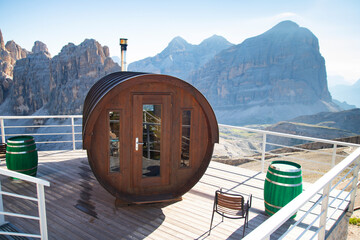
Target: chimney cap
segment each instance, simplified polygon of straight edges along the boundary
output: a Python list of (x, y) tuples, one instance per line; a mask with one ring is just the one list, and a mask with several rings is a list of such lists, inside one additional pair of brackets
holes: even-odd
[(120, 38), (120, 45), (124, 45), (127, 46), (127, 40), (129, 39), (125, 38)]

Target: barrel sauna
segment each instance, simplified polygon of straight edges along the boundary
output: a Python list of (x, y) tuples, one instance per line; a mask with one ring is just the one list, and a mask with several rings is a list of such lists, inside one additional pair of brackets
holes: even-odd
[(196, 184), (206, 171), (212, 156), (214, 146), (219, 140), (219, 134), (217, 121), (213, 111), (206, 99), (198, 90), (188, 83), (172, 76), (134, 72), (117, 72), (108, 75), (96, 82), (89, 91), (84, 103), (83, 116), (83, 148), (87, 150), (88, 160), (92, 170), (99, 183), (109, 192), (121, 201), (128, 203), (140, 203), (170, 201), (179, 199)]

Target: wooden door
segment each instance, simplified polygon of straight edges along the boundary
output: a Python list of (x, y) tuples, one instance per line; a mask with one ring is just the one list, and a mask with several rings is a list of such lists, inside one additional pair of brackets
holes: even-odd
[(133, 141), (132, 150), (132, 178), (135, 188), (146, 191), (146, 186), (160, 186), (170, 184), (170, 175), (171, 147), (170, 141), (171, 109), (171, 94), (133, 94), (132, 97), (133, 104), (132, 123), (132, 143)]

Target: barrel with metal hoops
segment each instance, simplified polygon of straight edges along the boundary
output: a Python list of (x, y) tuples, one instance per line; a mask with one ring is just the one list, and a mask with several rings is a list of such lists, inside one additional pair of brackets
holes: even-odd
[(8, 169), (21, 173), (32, 176), (36, 176), (37, 172), (38, 162), (38, 155), (35, 142), (33, 136), (18, 136), (7, 139), (6, 156), (6, 164)]
[[(286, 161), (273, 161), (269, 166), (264, 185), (264, 198), (265, 210), (268, 215), (273, 215), (302, 192), (302, 175), (301, 166), (297, 163)], [(296, 212), (292, 217), (293, 219), (296, 215)]]

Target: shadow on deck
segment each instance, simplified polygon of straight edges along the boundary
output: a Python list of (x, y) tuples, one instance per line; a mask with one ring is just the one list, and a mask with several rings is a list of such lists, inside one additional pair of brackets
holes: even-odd
[[(250, 212), (249, 225), (245, 233), (246, 235), (269, 217), (264, 214), (263, 191), (265, 174), (212, 161), (204, 176), (188, 193), (183, 196), (183, 200), (173, 203), (164, 203), (126, 206), (117, 206), (115, 198), (102, 188), (92, 173), (87, 161), (86, 152), (82, 151), (69, 151), (67, 152), (39, 152), (38, 177), (50, 181), (51, 186), (45, 188), (46, 194), (46, 204), (49, 239), (202, 239), (238, 239), (242, 238), (243, 220), (236, 220), (226, 219), (221, 224), (221, 216), (215, 216), (212, 231), (210, 237), (208, 234), (212, 210), (214, 192), (221, 187), (243, 195), (253, 194), (253, 204)], [(5, 211), (37, 215), (37, 208), (35, 203), (27, 200), (14, 201), (10, 196), (3, 196)], [(3, 190), (32, 196), (36, 195), (36, 185), (1, 177)], [(37, 221), (23, 219), (12, 217), (6, 217), (7, 221), (26, 232), (35, 233), (33, 229), (39, 229)], [(286, 231), (294, 220), (290, 220), (274, 234), (273, 238)], [(6, 164), (2, 160), (1, 167), (6, 168)]]

